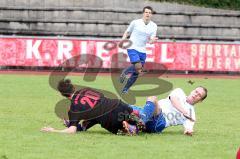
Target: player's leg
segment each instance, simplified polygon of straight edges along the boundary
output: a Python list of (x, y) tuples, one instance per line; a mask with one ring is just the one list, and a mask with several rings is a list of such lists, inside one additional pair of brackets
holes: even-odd
[[(163, 131), (163, 130), (166, 126), (166, 121), (164, 115), (161, 110), (160, 108), (157, 114), (156, 112), (157, 100), (158, 99), (154, 96), (150, 96), (152, 97), (148, 97), (147, 101), (144, 107), (142, 108), (135, 106), (131, 105), (131, 106), (133, 109), (133, 113), (138, 116), (139, 116), (141, 121), (144, 125), (144, 129), (142, 129), (143, 131), (151, 133), (159, 133)], [(129, 132), (132, 132), (132, 130), (135, 130), (134, 125), (129, 124), (125, 124), (125, 127), (127, 127)]]
[(141, 118), (144, 121), (145, 125), (145, 129), (143, 129), (147, 132), (154, 133), (158, 133), (162, 132), (165, 127), (166, 127), (166, 121), (161, 109), (158, 104), (157, 97), (153, 96), (149, 97), (148, 98), (146, 104), (143, 109), (142, 114), (143, 114)]
[[(150, 96), (152, 97), (148, 97), (147, 101), (144, 107), (142, 108), (135, 106), (131, 105), (131, 106), (133, 109), (133, 113), (140, 117), (140, 118), (144, 125), (144, 129), (142, 129), (143, 131), (151, 133), (159, 133), (163, 131), (163, 130), (166, 126), (166, 121), (161, 109), (158, 109), (157, 113), (156, 114), (157, 102), (157, 98), (154, 96)], [(133, 129), (131, 125), (129, 127)]]
[(141, 62), (141, 68), (139, 70), (139, 75), (142, 75), (147, 72), (144, 68), (144, 65), (146, 61), (146, 57), (147, 57), (146, 53), (139, 53), (139, 57)]
[(128, 78), (127, 82), (124, 87), (122, 91), (123, 94), (128, 92), (129, 88), (135, 83), (138, 77), (139, 73), (133, 72), (135, 73), (131, 73), (133, 74)]
[(130, 59), (131, 65), (123, 70), (120, 76), (120, 83), (123, 83), (125, 80), (127, 76), (131, 76), (133, 73), (137, 72), (135, 64), (140, 62), (140, 58), (138, 52), (136, 50), (132, 49), (128, 49), (128, 51), (127, 49), (128, 55)]
[(150, 96), (149, 98), (148, 96), (146, 103), (143, 108), (140, 114), (140, 117), (143, 121), (145, 123), (152, 119), (154, 115), (154, 113), (156, 109), (156, 104), (155, 104), (157, 99), (158, 98), (154, 96)]
[(154, 96), (150, 96), (149, 98), (148, 96), (146, 103), (143, 108), (137, 106), (131, 105), (130, 106), (132, 107), (133, 111), (133, 113), (141, 119), (143, 123), (145, 123), (152, 119), (153, 115), (154, 116), (156, 109), (156, 103), (155, 105), (157, 98)]
[(155, 103), (157, 99), (155, 96), (150, 96), (152, 97), (148, 97), (145, 106), (142, 108), (137, 106), (131, 105), (133, 111), (132, 115), (133, 114), (137, 117), (139, 118), (137, 122), (137, 124), (131, 124), (131, 122), (124, 121), (123, 124), (124, 127), (126, 131), (129, 135), (133, 135), (138, 134), (135, 132), (138, 132), (140, 130), (145, 130), (145, 123), (152, 120), (153, 118), (154, 113), (156, 108), (155, 107)]
[(145, 125), (145, 132), (152, 133), (161, 133), (166, 127), (166, 121), (164, 116), (162, 112), (156, 116), (154, 116), (152, 120), (148, 121)]
[[(132, 69), (134, 71), (132, 71), (130, 76), (127, 82), (122, 91), (122, 93), (127, 93), (129, 89), (135, 82), (139, 76), (140, 75), (138, 74), (143, 72), (143, 66), (145, 62), (146, 58), (146, 54), (144, 53), (139, 52), (135, 50), (131, 50), (129, 51), (128, 52), (130, 59), (131, 63), (134, 65), (134, 69), (132, 65)], [(120, 76), (122, 77), (123, 74), (124, 77), (124, 73)]]

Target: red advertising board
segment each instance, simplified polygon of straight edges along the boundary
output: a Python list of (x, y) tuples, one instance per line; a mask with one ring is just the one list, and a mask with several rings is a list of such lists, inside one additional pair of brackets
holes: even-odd
[[(81, 59), (82, 54), (89, 54), (97, 56), (102, 59), (103, 63), (102, 68), (109, 68), (113, 66), (121, 68), (126, 66), (122, 63), (124, 60), (121, 53), (127, 54), (126, 49), (119, 48), (117, 44), (121, 41), (100, 40), (92, 39), (94, 40), (78, 39), (64, 39), (36, 38), (0, 37), (0, 66), (43, 66), (54, 67), (58, 66), (63, 62), (71, 57), (79, 55)], [(147, 62), (152, 62), (164, 64), (170, 70), (217, 71), (233, 71), (240, 72), (240, 44), (232, 43), (234, 44), (226, 43), (205, 43), (183, 42), (163, 42), (159, 41), (152, 45), (147, 45)], [(98, 61), (93, 61), (90, 67), (99, 67)], [(106, 49), (106, 44), (109, 44), (110, 49)], [(116, 58), (112, 59), (113, 54), (117, 54)], [(72, 66), (76, 64), (68, 64)]]

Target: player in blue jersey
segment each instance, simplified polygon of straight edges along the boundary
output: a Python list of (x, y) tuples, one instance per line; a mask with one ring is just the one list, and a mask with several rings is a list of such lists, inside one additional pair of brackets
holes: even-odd
[(151, 20), (152, 15), (154, 11), (153, 11), (152, 7), (148, 6), (147, 6), (143, 8), (143, 16), (141, 19), (133, 20), (130, 24), (127, 29), (124, 33), (122, 37), (123, 40), (127, 39), (130, 35), (130, 39), (132, 43), (132, 44), (127, 50), (130, 61), (132, 65), (127, 68), (123, 70), (120, 76), (120, 83), (124, 83), (128, 76), (129, 77), (122, 91), (123, 94), (128, 92), (129, 88), (134, 84), (138, 77), (142, 72), (144, 72), (143, 68), (146, 58), (146, 44), (149, 43), (153, 43), (157, 40), (156, 36), (157, 32), (157, 25), (152, 21)]

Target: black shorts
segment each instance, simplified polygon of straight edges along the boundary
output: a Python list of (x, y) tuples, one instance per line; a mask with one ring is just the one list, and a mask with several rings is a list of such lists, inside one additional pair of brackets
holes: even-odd
[(118, 130), (122, 129), (123, 127), (122, 123), (123, 121), (128, 119), (128, 117), (133, 111), (133, 110), (129, 105), (124, 103), (121, 100), (117, 107), (110, 112), (102, 116), (95, 119), (102, 127), (111, 132), (115, 134), (117, 134)]

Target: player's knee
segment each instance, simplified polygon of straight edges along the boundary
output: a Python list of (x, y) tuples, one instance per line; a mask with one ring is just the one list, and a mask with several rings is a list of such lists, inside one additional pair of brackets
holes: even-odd
[(135, 65), (135, 69), (139, 72), (141, 72), (142, 68), (142, 64), (140, 63), (136, 63)]
[(147, 101), (154, 102), (154, 104), (157, 100), (157, 97), (155, 96), (149, 96), (148, 98), (147, 96)]
[(142, 65), (139, 61), (139, 63), (136, 63), (135, 66), (136, 69), (142, 69)]

